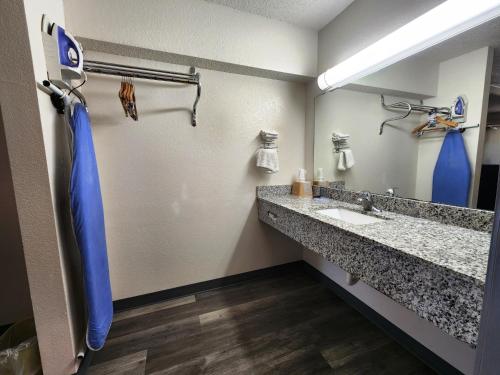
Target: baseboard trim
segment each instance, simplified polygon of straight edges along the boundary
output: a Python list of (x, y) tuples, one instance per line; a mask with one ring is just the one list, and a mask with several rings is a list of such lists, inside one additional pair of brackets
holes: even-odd
[(182, 297), (188, 295), (239, 283), (248, 280), (275, 276), (299, 269), (303, 267), (304, 262), (302, 260), (270, 267), (215, 279), (155, 292), (114, 301), (113, 306), (115, 312), (138, 307), (145, 305), (156, 303), (169, 299)]
[(303, 264), (304, 269), (309, 275), (323, 284), (335, 294), (355, 309), (390, 336), (397, 342), (438, 373), (444, 375), (464, 375), (460, 371), (410, 336), (388, 320), (345, 289), (322, 273), (315, 268), (304, 261)]

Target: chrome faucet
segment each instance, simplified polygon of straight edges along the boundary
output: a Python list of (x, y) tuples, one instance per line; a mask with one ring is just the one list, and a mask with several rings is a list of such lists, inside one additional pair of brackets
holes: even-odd
[(369, 211), (378, 212), (382, 211), (373, 206), (373, 199), (371, 193), (367, 191), (361, 191), (360, 193), (359, 191), (360, 197), (356, 200), (362, 204), (363, 210), (367, 212)]
[(396, 190), (399, 188), (395, 187), (391, 187), (386, 190), (386, 195), (390, 196), (391, 197), (396, 197)]

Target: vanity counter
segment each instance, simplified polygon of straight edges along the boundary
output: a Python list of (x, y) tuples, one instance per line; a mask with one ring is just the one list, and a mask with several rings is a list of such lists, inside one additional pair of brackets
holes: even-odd
[(477, 340), (491, 234), (387, 211), (369, 214), (385, 220), (381, 222), (359, 225), (332, 218), (316, 211), (328, 208), (346, 208), (353, 211), (363, 212), (360, 206), (327, 198), (301, 198), (288, 194), (258, 194), (259, 219), (263, 221), (339, 266), (382, 293), (415, 312), (421, 317), (430, 321), (447, 333), (475, 347)]

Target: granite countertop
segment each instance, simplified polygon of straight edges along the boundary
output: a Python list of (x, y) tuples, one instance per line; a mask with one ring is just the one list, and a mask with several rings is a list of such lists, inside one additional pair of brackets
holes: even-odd
[[(291, 195), (287, 186), (258, 187), (258, 198), (259, 219), (300, 243), (395, 301), (416, 313), (450, 335), (474, 347), (477, 342), (486, 276), (491, 233), (440, 222), (439, 216), (434, 220), (387, 211), (365, 213), (385, 220), (381, 222), (357, 225), (319, 214), (318, 210), (332, 208), (344, 208), (362, 213), (361, 206), (323, 196), (319, 198), (302, 198)], [(471, 210), (463, 213), (466, 220), (478, 214), (481, 222), (484, 213)]]
[(278, 205), (362, 237), (432, 263), (446, 268), (452, 271), (475, 279), (484, 285), (486, 274), (491, 234), (474, 230), (443, 224), (433, 221), (385, 211), (378, 213), (371, 212), (366, 214), (387, 220), (369, 224), (357, 225), (349, 223), (326, 216), (317, 212), (322, 209), (341, 207), (362, 213), (361, 206), (333, 200), (328, 198), (306, 198), (289, 195), (269, 195), (259, 199)]

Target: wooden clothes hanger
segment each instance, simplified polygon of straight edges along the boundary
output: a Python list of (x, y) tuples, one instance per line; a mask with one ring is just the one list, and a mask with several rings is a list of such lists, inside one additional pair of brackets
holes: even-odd
[(451, 120), (448, 120), (440, 116), (436, 116), (435, 118), (437, 123), (450, 127), (455, 128), (459, 126), (459, 123)]
[(135, 88), (132, 82), (132, 78), (130, 78), (129, 87), (129, 89), (127, 93), (128, 101), (128, 111), (131, 117), (136, 121), (138, 121), (138, 116), (136, 103), (135, 94)]
[(125, 97), (126, 87), (126, 83), (124, 77), (122, 77), (120, 89), (118, 93), (119, 98), (125, 113), (125, 116), (128, 117), (127, 102), (126, 95)]
[[(414, 128), (411, 132), (412, 135), (416, 135), (424, 130), (433, 131), (442, 130), (448, 128), (457, 128), (459, 125), (459, 123), (451, 120), (446, 119), (440, 116), (433, 116), (429, 115), (430, 119), (426, 122)], [(437, 127), (436, 124), (445, 125), (443, 126)]]
[(136, 121), (138, 120), (138, 116), (135, 95), (135, 89), (131, 77), (122, 77), (122, 81), (118, 95), (126, 116), (127, 117), (129, 116)]

